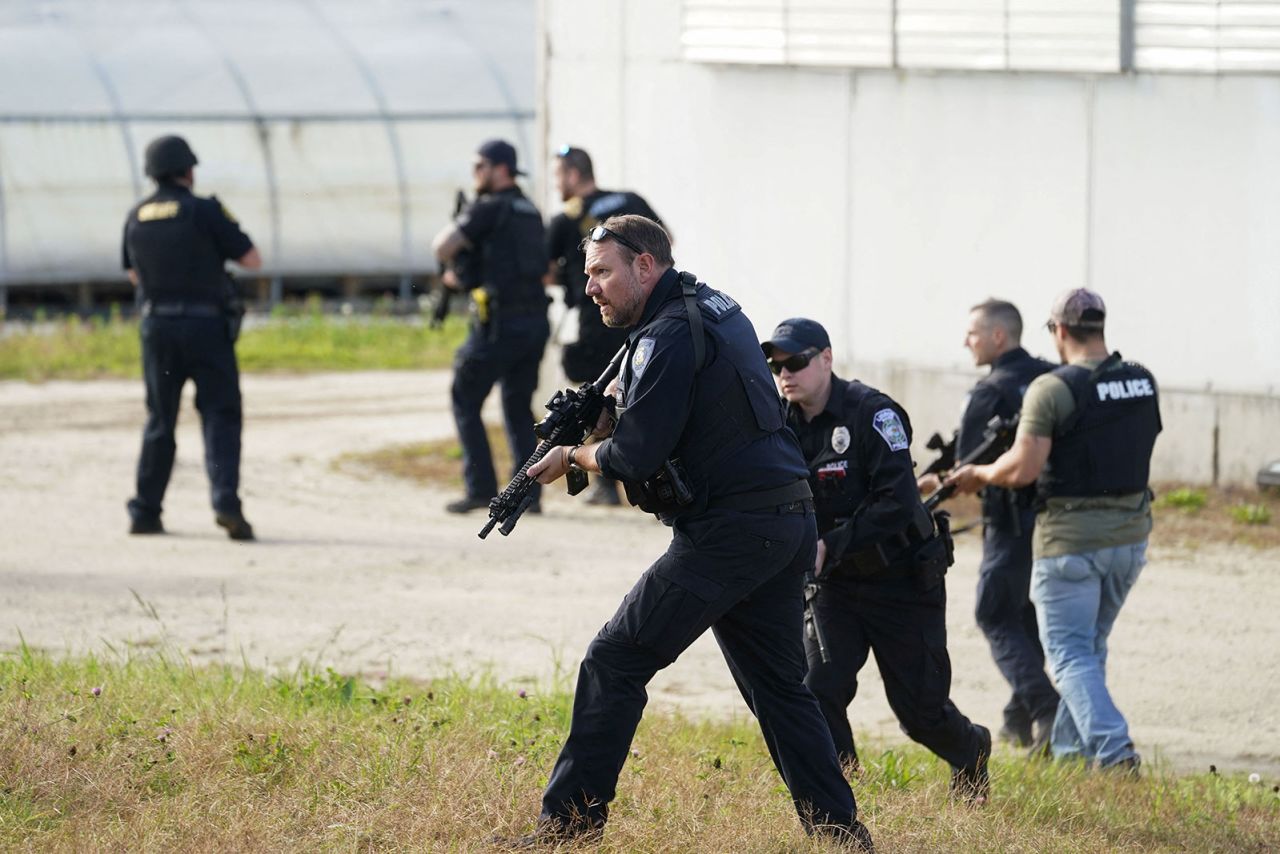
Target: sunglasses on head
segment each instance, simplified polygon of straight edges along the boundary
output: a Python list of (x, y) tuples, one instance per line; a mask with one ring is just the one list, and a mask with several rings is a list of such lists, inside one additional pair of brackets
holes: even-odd
[(602, 225), (597, 225), (589, 232), (589, 239), (593, 242), (599, 242), (608, 238), (612, 238), (622, 245), (638, 255), (645, 254), (645, 251), (631, 241), (620, 234)]
[(810, 363), (821, 351), (815, 347), (811, 347), (799, 353), (791, 356), (784, 360), (780, 361), (769, 359), (768, 363), (771, 370), (775, 375), (780, 375), (784, 368), (791, 373), (795, 373), (806, 368)]

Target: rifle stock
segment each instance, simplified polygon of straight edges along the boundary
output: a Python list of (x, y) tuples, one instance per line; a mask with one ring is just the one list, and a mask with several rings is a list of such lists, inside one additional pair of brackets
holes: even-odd
[[(537, 481), (528, 475), (528, 469), (545, 457), (554, 447), (579, 445), (594, 429), (601, 413), (608, 404), (605, 389), (618, 373), (627, 349), (625, 345), (615, 355), (602, 375), (595, 382), (586, 383), (578, 389), (559, 390), (546, 405), (549, 414), (535, 427), (535, 431), (542, 440), (502, 492), (489, 503), (489, 520), (478, 535), (482, 540), (498, 525), (501, 535), (508, 536), (520, 518), (533, 502), (532, 488)], [(585, 488), (585, 477), (569, 479), (569, 494), (576, 494)]]

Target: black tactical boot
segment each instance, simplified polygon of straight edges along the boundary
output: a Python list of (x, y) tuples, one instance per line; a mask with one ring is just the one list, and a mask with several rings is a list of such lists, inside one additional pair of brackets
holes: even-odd
[(150, 535), (162, 534), (166, 533), (159, 517), (151, 517), (137, 516), (132, 518), (130, 527), (129, 534), (134, 535)]
[(230, 539), (241, 541), (251, 541), (255, 540), (254, 532), (250, 524), (241, 513), (231, 514), (218, 513), (215, 517), (217, 525), (227, 530)]

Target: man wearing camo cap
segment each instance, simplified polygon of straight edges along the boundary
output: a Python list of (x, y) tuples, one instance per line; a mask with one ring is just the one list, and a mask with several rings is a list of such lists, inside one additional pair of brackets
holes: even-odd
[(1154, 442), (1161, 428), (1156, 381), (1147, 369), (1108, 350), (1104, 337), (1106, 306), (1099, 294), (1080, 287), (1059, 296), (1046, 323), (1064, 365), (1035, 379), (1026, 391), (1014, 447), (990, 465), (964, 466), (948, 478), (961, 492), (972, 492), (985, 485), (1015, 488), (1036, 481), (1038, 510), (1035, 532), (1031, 597), (1036, 609), (1041, 637), (1061, 698), (1050, 741), (1052, 756), (1061, 759), (1077, 758), (1100, 768), (1117, 768), (1136, 774), (1140, 763), (1124, 719), (1105, 685), (1107, 638), (1128, 593), (1142, 569), (1151, 525), (1149, 467)]

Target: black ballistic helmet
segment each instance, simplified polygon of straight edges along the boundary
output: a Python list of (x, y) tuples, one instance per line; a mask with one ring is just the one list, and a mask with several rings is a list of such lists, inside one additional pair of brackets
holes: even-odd
[(158, 137), (147, 146), (145, 154), (145, 172), (148, 177), (159, 179), (175, 175), (182, 175), (199, 162), (185, 139), (175, 135)]

